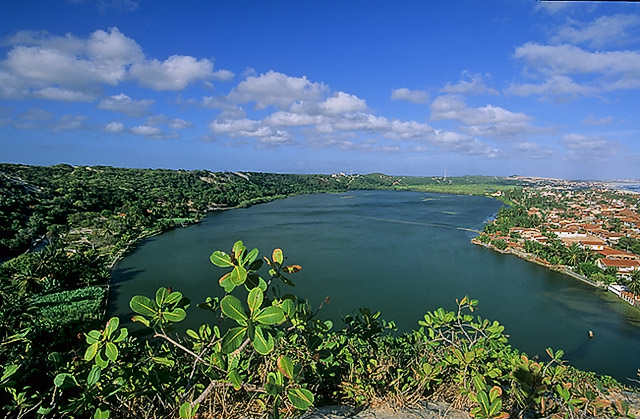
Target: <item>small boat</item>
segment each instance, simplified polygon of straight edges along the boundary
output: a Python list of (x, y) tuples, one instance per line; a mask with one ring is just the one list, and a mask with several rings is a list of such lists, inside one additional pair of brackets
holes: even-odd
[(589, 330), (588, 333), (589, 338), (593, 338), (594, 336), (594, 334), (592, 330)]

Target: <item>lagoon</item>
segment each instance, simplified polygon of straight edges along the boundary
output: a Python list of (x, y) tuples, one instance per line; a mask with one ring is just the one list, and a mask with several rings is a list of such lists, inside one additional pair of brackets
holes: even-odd
[[(160, 285), (182, 291), (192, 302), (187, 320), (190, 328), (212, 319), (195, 305), (206, 297), (224, 294), (216, 281), (225, 271), (209, 263), (209, 255), (215, 250), (229, 251), (235, 240), (242, 240), (249, 249), (258, 247), (263, 255), (269, 255), (275, 246), (282, 248), (288, 263), (302, 265), (302, 271), (290, 277), (297, 285), (293, 289), (281, 284), (282, 292), (293, 292), (309, 300), (315, 308), (328, 296), (331, 302), (322, 308), (319, 318), (333, 320), (339, 327), (341, 318), (362, 307), (381, 311), (383, 319), (395, 321), (400, 331), (414, 329), (425, 312), (441, 307), (453, 310), (456, 299), (467, 295), (480, 301), (478, 315), (501, 322), (514, 347), (546, 360), (545, 348), (563, 349), (567, 360), (577, 367), (612, 376), (624, 382), (633, 377), (640, 366), (640, 312), (609, 294), (568, 277), (510, 255), (505, 255), (471, 244), (470, 240), (501, 205), (499, 201), (483, 197), (390, 191), (358, 191), (338, 194), (303, 195), (247, 208), (211, 213), (200, 223), (184, 229), (176, 229), (144, 241), (113, 269), (109, 312), (124, 319), (132, 316), (127, 302), (136, 294), (152, 296)], [(594, 331), (595, 338), (588, 339), (588, 330)]]

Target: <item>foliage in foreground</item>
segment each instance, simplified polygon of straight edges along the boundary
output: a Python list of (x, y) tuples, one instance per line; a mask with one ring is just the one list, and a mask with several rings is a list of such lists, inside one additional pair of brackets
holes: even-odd
[[(212, 322), (178, 336), (171, 332), (173, 325), (185, 319), (189, 301), (180, 292), (160, 287), (153, 298), (135, 295), (130, 302), (136, 320), (154, 331), (151, 339), (141, 341), (131, 337), (114, 316), (102, 329), (84, 333), (85, 348), (71, 360), (53, 352), (47, 360), (57, 368), (51, 390), (28, 398), (29, 389), (19, 388), (20, 365), (4, 365), (0, 387), (11, 400), (5, 407), (11, 416), (19, 417), (34, 412), (47, 417), (231, 417), (294, 416), (316, 404), (333, 403), (367, 406), (381, 403), (410, 404), (427, 398), (447, 400), (457, 407), (469, 408), (475, 418), (504, 418), (528, 412), (546, 417), (626, 416), (628, 408), (616, 394), (620, 387), (614, 380), (583, 373), (564, 365), (561, 351), (547, 350), (549, 361), (534, 360), (510, 348), (500, 323), (472, 316), (478, 301), (463, 297), (455, 311), (436, 310), (425, 314), (416, 331), (398, 336), (390, 333), (394, 326), (380, 319), (379, 313), (364, 309), (345, 319), (345, 327), (334, 331), (331, 322), (318, 320), (308, 303), (291, 294), (280, 295), (274, 281), (294, 285), (289, 276), (302, 268), (287, 263), (280, 248), (261, 260), (257, 248), (250, 251), (239, 241), (228, 254), (218, 250), (211, 255), (211, 263), (228, 271), (218, 280), (225, 293), (224, 297), (208, 297), (197, 306), (212, 313)], [(265, 280), (259, 271), (265, 262), (269, 271)]]

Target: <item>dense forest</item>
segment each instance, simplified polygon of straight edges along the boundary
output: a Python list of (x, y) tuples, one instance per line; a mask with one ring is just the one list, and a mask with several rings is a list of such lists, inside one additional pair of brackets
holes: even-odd
[(425, 314), (420, 330), (401, 336), (392, 335), (393, 324), (379, 319), (379, 314), (366, 309), (345, 318), (342, 328), (320, 320), (306, 302), (292, 294), (275, 295), (270, 288), (273, 280), (291, 284), (291, 276), (301, 267), (286, 264), (279, 248), (261, 260), (256, 249), (249, 252), (240, 241), (229, 251), (215, 251), (210, 258), (215, 266), (231, 270), (219, 280), (227, 296), (193, 303), (213, 312), (217, 321), (178, 337), (171, 333), (171, 325), (184, 319), (187, 300), (178, 290), (159, 289), (155, 296), (136, 296), (130, 303), (138, 321), (152, 329), (153, 338), (142, 341), (128, 335), (117, 319), (104, 319), (111, 267), (125, 252), (145, 237), (202, 220), (206, 212), (256, 204), (296, 194), (346, 191), (350, 189), (400, 189), (485, 195), (501, 191), (500, 196), (517, 197), (519, 182), (502, 178), (469, 177), (445, 179), (369, 175), (316, 175), (136, 169), (59, 165), (48, 167), (0, 164), (0, 405), (7, 416), (132, 417), (254, 416), (295, 414), (317, 403), (344, 403), (364, 407), (387, 397), (407, 403), (436, 395), (446, 400), (465, 400), (460, 406), (472, 408), (476, 417), (505, 417), (506, 412), (566, 413), (580, 411), (626, 414), (624, 403), (607, 392), (620, 384), (563, 366), (562, 354), (549, 350), (549, 363), (535, 362), (510, 347), (499, 323), (470, 317), (477, 302), (463, 297), (457, 313), (438, 310)]

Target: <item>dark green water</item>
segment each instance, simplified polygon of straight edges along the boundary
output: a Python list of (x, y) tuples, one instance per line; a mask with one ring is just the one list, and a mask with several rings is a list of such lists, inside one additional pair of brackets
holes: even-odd
[[(464, 229), (481, 229), (484, 222), (496, 213), (501, 204), (489, 198), (409, 192), (364, 191), (352, 193), (300, 196), (248, 208), (210, 214), (201, 224), (174, 230), (147, 240), (118, 264), (114, 271), (110, 310), (124, 319), (132, 315), (127, 303), (134, 294), (154, 295), (158, 286), (169, 286), (184, 293), (196, 304), (209, 295), (222, 295), (217, 280), (225, 271), (213, 266), (207, 258), (215, 249), (228, 250), (239, 238), (250, 248), (257, 247), (266, 256), (276, 247), (282, 247), (289, 263), (302, 264), (303, 270), (291, 277), (296, 283), (295, 294), (309, 299), (315, 307), (328, 295), (332, 301), (323, 308), (320, 318), (329, 318), (338, 324), (341, 317), (361, 307), (380, 310), (384, 319), (395, 321), (400, 330), (414, 329), (425, 312), (441, 306), (453, 310), (456, 299), (467, 295), (480, 300), (479, 316), (503, 322), (512, 345), (532, 355), (539, 354), (544, 361), (546, 346), (566, 350), (565, 358), (578, 367), (613, 376), (626, 382), (640, 366), (640, 312), (608, 294), (575, 280), (509, 255), (502, 255), (469, 243), (475, 233)], [(208, 319), (201, 309), (191, 307), (188, 318), (191, 328)], [(596, 338), (588, 339), (588, 330), (593, 330)]]

